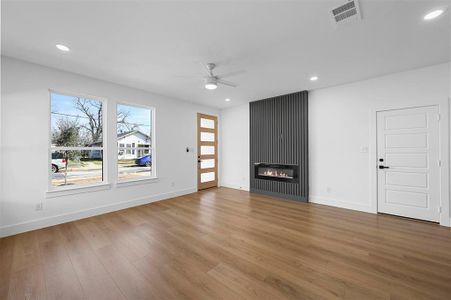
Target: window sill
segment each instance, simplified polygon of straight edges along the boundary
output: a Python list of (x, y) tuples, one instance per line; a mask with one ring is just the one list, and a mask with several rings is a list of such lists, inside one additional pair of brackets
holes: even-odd
[(46, 193), (46, 198), (52, 198), (65, 196), (78, 194), (83, 193), (100, 191), (105, 190), (107, 190), (111, 188), (111, 184), (105, 183), (101, 183), (103, 184), (90, 185), (86, 186), (71, 187), (67, 187), (59, 189), (48, 191)]
[(118, 188), (131, 186), (145, 184), (158, 182), (160, 178), (156, 177), (151, 177), (153, 178), (138, 179), (132, 180), (128, 180), (118, 181), (116, 185)]

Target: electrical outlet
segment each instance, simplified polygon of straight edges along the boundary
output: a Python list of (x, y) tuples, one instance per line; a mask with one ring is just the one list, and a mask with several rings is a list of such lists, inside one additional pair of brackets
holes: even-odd
[(38, 211), (44, 210), (43, 209), (43, 203), (39, 203), (37, 204), (36, 205), (35, 210)]

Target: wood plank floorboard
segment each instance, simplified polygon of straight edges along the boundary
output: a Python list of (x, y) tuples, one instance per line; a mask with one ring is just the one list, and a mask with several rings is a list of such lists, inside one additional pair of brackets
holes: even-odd
[(377, 215), (313, 204), (298, 203), (226, 188), (217, 188), (200, 192), (0, 239), (0, 299), (422, 299), (438, 299), (451, 300), (451, 230), (435, 224), (384, 215)]

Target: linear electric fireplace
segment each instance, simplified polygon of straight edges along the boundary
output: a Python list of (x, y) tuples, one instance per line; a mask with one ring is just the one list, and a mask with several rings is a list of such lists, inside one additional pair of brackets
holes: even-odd
[(255, 178), (267, 180), (279, 181), (286, 182), (298, 182), (298, 165), (271, 164), (263, 163), (255, 163), (254, 166), (255, 170), (254, 175), (255, 173)]
[(308, 203), (309, 188), (308, 179), (309, 175), (308, 168), (308, 92), (304, 91), (261, 100), (250, 103), (250, 188), (251, 192), (259, 193)]

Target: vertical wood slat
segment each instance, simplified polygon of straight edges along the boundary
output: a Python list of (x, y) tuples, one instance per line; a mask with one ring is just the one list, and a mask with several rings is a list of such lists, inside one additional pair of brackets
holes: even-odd
[[(302, 201), (308, 201), (308, 91), (304, 91), (295, 93), (266, 99), (250, 103), (250, 183), (251, 191), (279, 195), (279, 196)], [(282, 182), (258, 179), (254, 178), (254, 163), (267, 163), (297, 165), (299, 166), (298, 174), (300, 183)]]

